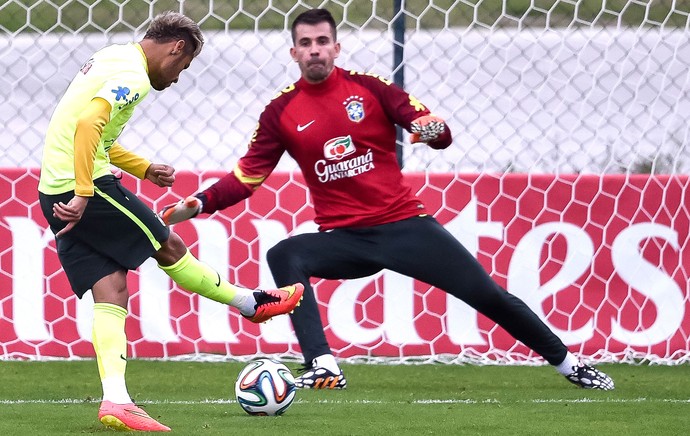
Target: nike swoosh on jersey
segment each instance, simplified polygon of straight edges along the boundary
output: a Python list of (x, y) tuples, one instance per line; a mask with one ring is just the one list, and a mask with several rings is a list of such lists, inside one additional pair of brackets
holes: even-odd
[(298, 124), (297, 127), (297, 131), (300, 132), (301, 132), (307, 128), (313, 123), (316, 121), (314, 120), (313, 120), (308, 123), (304, 125)]

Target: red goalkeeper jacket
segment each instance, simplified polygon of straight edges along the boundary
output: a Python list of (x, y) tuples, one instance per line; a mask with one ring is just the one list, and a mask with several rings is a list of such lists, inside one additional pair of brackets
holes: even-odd
[[(404, 178), (398, 165), (396, 153), (396, 123), (409, 131), (412, 120), (431, 113), (422, 103), (391, 82), (375, 75), (348, 71), (337, 67), (323, 83), (311, 84), (302, 79), (284, 89), (264, 108), (246, 154), (238, 161), (235, 169), (203, 192), (206, 198), (202, 212), (212, 213), (230, 206), (250, 196), (274, 170), (284, 152), (288, 153), (297, 163), (309, 188), (319, 229), (328, 230), (333, 228), (370, 226), (393, 222), (426, 213), (424, 205), (414, 194)], [(429, 146), (439, 149), (448, 147), (452, 141), (450, 129), (446, 126), (445, 132)]]

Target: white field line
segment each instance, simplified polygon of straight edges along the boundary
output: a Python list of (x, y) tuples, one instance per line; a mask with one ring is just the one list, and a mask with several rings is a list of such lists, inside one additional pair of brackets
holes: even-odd
[[(294, 403), (311, 404), (416, 404), (422, 405), (437, 404), (502, 404), (503, 402), (497, 399), (425, 399), (409, 401), (356, 400), (312, 400), (296, 399)], [(652, 399), (641, 397), (643, 398), (621, 399), (604, 398), (598, 399), (592, 398), (570, 399), (543, 399), (521, 400), (508, 402), (504, 404), (530, 403), (534, 404), (549, 403), (559, 404), (564, 403), (681, 403), (690, 404), (690, 399)], [(7, 405), (30, 404), (68, 404), (99, 403), (99, 400), (70, 399), (34, 399), (4, 400), (0, 399), (0, 404)], [(192, 405), (197, 404), (230, 404), (237, 403), (237, 400), (223, 399), (205, 399), (201, 400), (149, 400), (137, 401), (137, 404), (145, 405), (168, 404)]]

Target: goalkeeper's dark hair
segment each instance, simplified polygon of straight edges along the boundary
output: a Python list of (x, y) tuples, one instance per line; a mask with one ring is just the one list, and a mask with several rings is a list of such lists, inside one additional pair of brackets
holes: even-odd
[(325, 9), (317, 9), (319, 8), (306, 11), (298, 15), (293, 22), (291, 28), (291, 32), (293, 43), (294, 45), (296, 42), (296, 26), (300, 24), (315, 25), (324, 22), (326, 22), (331, 26), (333, 41), (337, 41), (336, 23), (331, 13)]
[(198, 24), (188, 17), (180, 13), (172, 11), (166, 11), (154, 17), (149, 26), (144, 36), (144, 39), (150, 39), (162, 43), (181, 40), (185, 40), (185, 51), (195, 57), (201, 52), (204, 43), (204, 39)]

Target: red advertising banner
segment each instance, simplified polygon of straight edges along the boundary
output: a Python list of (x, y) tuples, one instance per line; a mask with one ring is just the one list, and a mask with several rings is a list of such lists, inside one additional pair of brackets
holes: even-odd
[[(478, 258), (499, 284), (527, 302), (572, 350), (595, 359), (623, 360), (633, 358), (670, 361), (687, 359), (690, 354), (690, 199), (690, 184), (687, 176), (612, 175), (438, 174), (407, 174), (408, 179), (435, 217)], [(338, 357), (478, 356), (486, 360), (525, 360), (539, 358), (490, 321), (440, 290), (386, 270), (369, 278), (342, 282), (313, 279), (329, 343)], [(37, 170), (0, 169), (0, 358), (92, 357), (89, 293), (81, 302), (72, 293), (57, 258), (54, 240), (37, 203)], [(127, 331), (132, 357), (165, 357), (211, 353), (229, 357), (257, 354), (300, 354), (287, 316), (257, 326), (239, 316), (234, 310), (180, 290), (150, 259), (129, 277), (130, 303)], [(272, 279), (264, 258), (269, 247), (292, 234), (316, 231), (308, 192), (299, 174), (274, 173), (250, 199), (213, 216), (203, 216), (174, 226), (195, 255), (234, 282), (248, 287), (273, 287)], [(213, 182), (223, 172), (181, 172), (172, 191), (126, 176), (122, 182), (156, 210)]]

